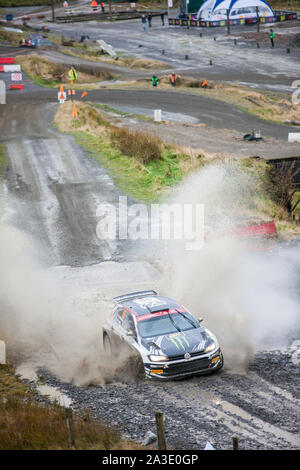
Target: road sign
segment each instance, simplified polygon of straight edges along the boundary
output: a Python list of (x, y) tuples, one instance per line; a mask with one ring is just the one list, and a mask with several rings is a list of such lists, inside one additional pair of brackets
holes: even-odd
[(12, 73), (11, 76), (11, 81), (21, 81), (22, 79), (22, 73), (20, 73), (14, 72), (16, 73)]
[(58, 92), (58, 100), (61, 102), (59, 103), (63, 103), (66, 99), (66, 92), (60, 92), (62, 91)]

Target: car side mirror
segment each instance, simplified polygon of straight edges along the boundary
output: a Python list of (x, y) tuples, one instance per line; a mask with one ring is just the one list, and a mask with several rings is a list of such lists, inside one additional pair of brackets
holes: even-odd
[(200, 324), (203, 320), (203, 318), (201, 317), (200, 318), (199, 316), (198, 321)]

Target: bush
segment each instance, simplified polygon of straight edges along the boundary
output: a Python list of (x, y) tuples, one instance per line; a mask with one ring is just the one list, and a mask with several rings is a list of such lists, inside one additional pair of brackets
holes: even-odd
[(150, 134), (143, 132), (130, 130), (123, 128), (113, 127), (111, 134), (112, 143), (124, 154), (132, 157), (145, 164), (153, 160), (159, 160), (162, 156), (162, 143), (159, 138), (155, 137)]

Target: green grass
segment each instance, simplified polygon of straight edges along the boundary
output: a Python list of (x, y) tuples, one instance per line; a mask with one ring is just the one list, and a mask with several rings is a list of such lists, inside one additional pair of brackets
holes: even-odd
[(108, 113), (110, 112), (123, 116), (128, 116), (132, 114), (127, 112), (121, 111), (119, 110), (104, 104), (96, 103), (91, 103), (89, 102), (87, 103), (96, 108), (98, 108)]
[(115, 148), (112, 145), (107, 139), (79, 132), (74, 132), (77, 143), (80, 145), (104, 166), (109, 169), (115, 182), (122, 191), (140, 201), (148, 203), (159, 201), (177, 184), (182, 180), (184, 173), (181, 168), (181, 163), (185, 161), (189, 162), (189, 157), (183, 154), (179, 155), (174, 153), (169, 147), (164, 147), (162, 154), (162, 158), (158, 160), (152, 160), (146, 164), (142, 164), (134, 158), (125, 155)]
[(0, 179), (3, 176), (5, 164), (6, 160), (5, 149), (4, 145), (1, 142), (0, 144)]
[[(41, 403), (37, 400), (38, 396), (34, 389), (18, 378), (11, 367), (4, 365), (0, 365), (0, 450), (53, 450), (65, 450), (69, 449), (65, 408), (55, 403), (45, 400)], [(99, 421), (94, 420), (87, 411), (81, 411), (80, 416), (73, 414), (73, 425), (75, 444), (75, 449), (90, 450), (129, 449), (141, 449), (142, 445), (121, 440), (119, 433), (116, 429), (103, 424)]]

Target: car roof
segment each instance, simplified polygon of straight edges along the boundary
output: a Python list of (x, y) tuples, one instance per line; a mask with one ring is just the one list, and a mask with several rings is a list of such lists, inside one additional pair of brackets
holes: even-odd
[(140, 297), (136, 297), (132, 299), (125, 300), (119, 303), (119, 305), (129, 310), (137, 316), (153, 313), (165, 310), (172, 309), (182, 308), (182, 306), (172, 299), (164, 296), (156, 295), (150, 295), (144, 295)]

